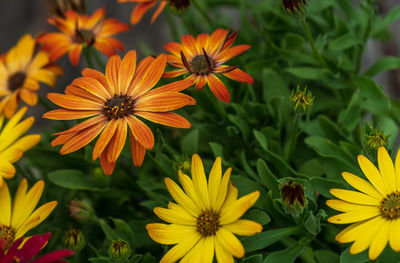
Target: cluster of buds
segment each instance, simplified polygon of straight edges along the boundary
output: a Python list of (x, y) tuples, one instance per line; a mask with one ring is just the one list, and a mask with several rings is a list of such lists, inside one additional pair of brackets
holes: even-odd
[(295, 92), (293, 89), (292, 92), (291, 97), (290, 97), (293, 108), (296, 112), (303, 113), (305, 113), (312, 107), (314, 98), (312, 95), (311, 91), (307, 89), (307, 87), (304, 88), (304, 90), (300, 90), (300, 87), (298, 86)]
[(307, 201), (305, 197), (303, 186), (300, 184), (295, 183), (293, 180), (290, 180), (288, 184), (284, 183), (281, 190), (281, 194), (283, 202), (283, 206), (286, 213), (292, 215), (293, 217), (297, 217), (301, 215), (303, 212), (307, 204)]

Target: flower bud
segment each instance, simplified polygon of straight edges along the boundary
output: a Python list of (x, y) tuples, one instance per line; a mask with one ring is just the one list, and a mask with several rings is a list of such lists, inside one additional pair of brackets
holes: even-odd
[(372, 128), (372, 130), (368, 133), (370, 134), (365, 135), (365, 140), (366, 146), (368, 150), (372, 150), (376, 151), (380, 146), (386, 147), (388, 143), (388, 138), (391, 136), (385, 136), (383, 132), (384, 131), (379, 131), (378, 129)]
[(114, 261), (115, 262), (122, 262), (120, 263), (127, 261), (130, 256), (131, 252), (130, 246), (129, 245), (126, 241), (122, 240), (113, 240), (110, 246), (108, 251), (110, 256)]
[(302, 16), (306, 13), (306, 9), (308, 2), (307, 0), (282, 0), (282, 3), (285, 10), (293, 15), (298, 16)]
[(186, 174), (186, 173), (190, 173), (191, 169), (191, 161), (188, 155), (182, 155), (179, 157), (174, 158), (176, 159), (173, 165), (174, 169), (177, 171), (181, 171)]
[(302, 91), (298, 85), (296, 91), (292, 90), (292, 92), (291, 97), (290, 97), (293, 108), (296, 112), (303, 113), (305, 113), (312, 107), (314, 98), (312, 95), (311, 91), (307, 90), (307, 87)]
[(72, 227), (65, 233), (64, 240), (65, 247), (73, 250), (77, 252), (81, 251), (85, 245), (85, 240), (81, 230), (80, 230), (76, 228)]
[(190, 5), (190, 0), (169, 0), (169, 7), (172, 12), (179, 15), (183, 13), (187, 10)]
[(70, 203), (69, 207), (70, 217), (81, 222), (85, 222), (96, 218), (96, 216), (93, 209), (88, 201), (82, 200), (83, 201), (77, 200), (72, 200)]
[(301, 215), (303, 211), (307, 204), (307, 201), (305, 197), (303, 186), (300, 184), (295, 183), (292, 179), (288, 184), (284, 183), (282, 188), (281, 190), (281, 194), (283, 202), (283, 206), (286, 213), (292, 215), (293, 217), (297, 217)]
[(79, 13), (84, 13), (84, 1), (82, 0), (43, 0), (48, 9), (49, 9), (51, 16), (58, 17), (65, 17), (65, 12), (71, 10), (75, 11)]

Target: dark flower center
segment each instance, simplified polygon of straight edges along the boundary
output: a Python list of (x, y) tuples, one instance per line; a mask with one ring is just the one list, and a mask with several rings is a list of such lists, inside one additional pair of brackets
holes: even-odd
[(209, 59), (209, 60), (203, 55), (199, 55), (195, 57), (194, 57), (190, 63), (190, 66), (193, 72), (199, 75), (204, 75), (209, 73), (212, 69), (214, 62)]
[(22, 88), (26, 78), (26, 74), (23, 72), (17, 72), (10, 76), (9, 75), (8, 82), (8, 88), (10, 91), (14, 91), (20, 88)]
[(0, 248), (2, 248), (4, 252), (5, 251), (9, 249), (13, 243), (15, 238), (15, 230), (13, 229), (9, 226), (4, 225), (0, 225)]
[(205, 237), (215, 235), (220, 226), (219, 218), (219, 214), (215, 213), (216, 212), (205, 210), (207, 211), (202, 212), (197, 218), (197, 222), (196, 227), (197, 225), (197, 230), (201, 235)]
[(380, 212), (381, 212), (381, 216), (385, 218), (385, 219), (394, 220), (400, 218), (400, 193), (397, 191), (387, 195), (381, 202), (379, 206)]
[(290, 206), (296, 205), (298, 203), (302, 206), (306, 205), (305, 204), (305, 198), (303, 189), (301, 185), (296, 183), (290, 180), (289, 184), (285, 184), (282, 189), (281, 194), (282, 192), (282, 197), (286, 204)]
[(134, 100), (131, 99), (131, 96), (123, 95), (114, 95), (114, 97), (106, 100), (102, 109), (103, 114), (110, 120), (112, 119), (116, 119), (125, 117), (128, 115), (133, 114), (134, 110)]
[(73, 37), (73, 42), (80, 44), (85, 44), (89, 46), (90, 45), (94, 44), (95, 40), (95, 38), (94, 34), (92, 30), (80, 29), (75, 29), (75, 34)]

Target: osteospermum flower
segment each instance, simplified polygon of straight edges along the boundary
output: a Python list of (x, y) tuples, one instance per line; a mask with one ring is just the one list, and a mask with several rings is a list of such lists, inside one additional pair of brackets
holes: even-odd
[(26, 107), (23, 107), (10, 119), (3, 128), (4, 120), (4, 116), (0, 116), (0, 188), (3, 183), (3, 178), (12, 178), (16, 172), (15, 167), (11, 164), (18, 161), (22, 156), (25, 151), (31, 148), (37, 144), (40, 140), (41, 136), (39, 135), (29, 135), (23, 136), (30, 128), (34, 122), (34, 117), (29, 117), (21, 122), (20, 121), (27, 109)]
[(69, 58), (72, 65), (78, 65), (81, 53), (83, 48), (92, 46), (104, 53), (107, 57), (116, 54), (116, 50), (123, 51), (124, 48), (122, 43), (111, 36), (129, 30), (129, 25), (123, 23), (114, 18), (105, 19), (105, 8), (100, 8), (94, 12), (92, 16), (82, 15), (78, 14), (76, 11), (70, 10), (65, 13), (65, 18), (60, 17), (50, 18), (49, 22), (59, 28), (63, 32), (59, 33), (46, 33), (38, 37), (38, 42), (43, 44), (43, 49), (49, 51), (50, 60), (55, 61), (68, 52), (69, 52)]
[(262, 226), (255, 222), (239, 218), (256, 202), (260, 194), (257, 190), (238, 199), (238, 190), (230, 181), (231, 168), (227, 169), (222, 177), (221, 158), (216, 159), (209, 176), (208, 183), (200, 157), (196, 153), (192, 158), (191, 173), (193, 179), (179, 171), (179, 179), (183, 187), (184, 191), (170, 178), (165, 179), (166, 186), (176, 203), (169, 202), (168, 209), (157, 207), (153, 210), (158, 217), (171, 224), (154, 223), (146, 226), (149, 236), (158, 243), (169, 245), (176, 244), (160, 261), (162, 263), (175, 262), (182, 258), (182, 262), (196, 262), (209, 263), (213, 262), (214, 252), (218, 263), (234, 263), (234, 257), (241, 258), (245, 255), (244, 247), (234, 234), (245, 236), (253, 235), (262, 231)]
[(132, 2), (137, 3), (136, 7), (134, 9), (131, 14), (131, 19), (130, 17), (131, 24), (135, 25), (135, 24), (139, 23), (143, 16), (147, 11), (158, 3), (159, 3), (159, 5), (152, 17), (151, 22), (152, 24), (160, 14), (164, 8), (167, 4), (167, 0), (119, 0), (117, 1), (121, 3), (128, 2)]
[(368, 181), (350, 173), (346, 172), (342, 173), (343, 178), (353, 187), (358, 191), (338, 189), (331, 189), (330, 193), (341, 200), (327, 200), (327, 205), (334, 209), (345, 213), (329, 217), (328, 222), (338, 224), (345, 224), (354, 223), (341, 231), (336, 237), (336, 240), (342, 243), (354, 242), (350, 248), (350, 253), (355, 254), (359, 253), (369, 248), (369, 258), (374, 261), (380, 254), (386, 246), (388, 242), (394, 251), (400, 252), (400, 162), (400, 150), (397, 154), (396, 160), (394, 165), (388, 153), (384, 147), (379, 147), (377, 156), (379, 171), (369, 159), (362, 155), (358, 155), (358, 162), (360, 167)]
[(163, 54), (156, 58), (150, 57), (145, 58), (136, 66), (136, 51), (129, 51), (122, 61), (117, 55), (110, 58), (107, 64), (105, 77), (102, 73), (92, 69), (86, 69), (82, 71), (83, 77), (74, 80), (71, 85), (66, 88), (65, 95), (52, 93), (48, 94), (48, 98), (56, 104), (64, 108), (48, 112), (43, 116), (50, 119), (65, 120), (79, 119), (89, 117), (91, 118), (65, 131), (57, 133), (58, 137), (52, 141), (52, 146), (64, 144), (59, 153), (64, 154), (73, 152), (83, 147), (100, 134), (93, 151), (93, 160), (100, 159), (103, 170), (109, 175), (113, 172), (116, 162), (125, 144), (128, 129), (133, 163), (139, 167), (143, 161), (146, 149), (152, 149), (154, 145), (154, 137), (151, 129), (137, 117), (143, 118), (164, 125), (180, 128), (189, 128), (190, 124), (186, 119), (169, 111), (177, 109), (187, 105), (195, 105), (195, 100), (189, 96), (178, 92), (194, 84), (189, 80), (179, 81), (151, 90), (157, 83), (163, 74), (166, 64), (166, 55)]
[(188, 78), (195, 81), (197, 90), (202, 89), (207, 83), (214, 95), (224, 102), (230, 102), (230, 95), (225, 85), (217, 76), (221, 74), (236, 81), (247, 83), (253, 83), (253, 78), (248, 74), (240, 69), (236, 66), (228, 66), (223, 64), (231, 59), (247, 51), (251, 47), (248, 45), (240, 45), (231, 47), (237, 35), (237, 32), (229, 36), (229, 30), (218, 29), (210, 36), (207, 34), (199, 34), (196, 39), (190, 35), (186, 35), (181, 38), (181, 43), (172, 42), (164, 46), (165, 49), (173, 54), (167, 56), (167, 63), (173, 66), (181, 69), (165, 73), (164, 77), (170, 78), (179, 76), (183, 74), (191, 74)]
[(11, 48), (0, 61), (0, 114), (4, 114), (9, 119), (15, 112), (21, 99), (28, 105), (36, 105), (38, 100), (38, 96), (36, 92), (39, 88), (39, 82), (42, 82), (50, 86), (54, 86), (56, 79), (56, 75), (62, 75), (62, 69), (49, 62), (49, 58), (46, 52), (38, 52), (35, 56), (35, 41), (32, 36), (27, 34), (20, 39), (15, 47)]
[(35, 235), (31, 237), (24, 242), (24, 238), (20, 238), (14, 242), (8, 250), (2, 248), (2, 244), (0, 244), (0, 263), (12, 263), (16, 262), (21, 263), (65, 263), (67, 262), (60, 259), (70, 256), (74, 254), (74, 250), (63, 249), (55, 251), (50, 252), (35, 259), (36, 255), (46, 246), (49, 239), (52, 233), (47, 233), (42, 235)]
[(3, 249), (6, 250), (11, 246), (14, 241), (25, 235), (28, 231), (41, 223), (53, 210), (58, 203), (55, 201), (49, 202), (34, 210), (42, 194), (44, 186), (44, 182), (42, 180), (38, 182), (27, 192), (27, 180), (23, 179), (20, 184), (18, 189), (15, 195), (14, 202), (11, 201), (11, 198), (7, 184), (5, 182), (0, 188), (0, 244), (2, 244)]

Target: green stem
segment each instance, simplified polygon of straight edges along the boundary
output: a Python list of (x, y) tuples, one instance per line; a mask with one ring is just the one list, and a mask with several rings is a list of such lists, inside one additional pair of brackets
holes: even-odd
[(39, 95), (38, 102), (39, 100), (39, 104), (41, 104), (45, 109), (50, 110), (54, 110), (54, 108), (45, 100), (41, 97)]
[(168, 171), (165, 170), (158, 162), (152, 154), (148, 151), (147, 150), (146, 154), (155, 165), (156, 165), (157, 169), (161, 170), (166, 175), (168, 175)]
[(311, 32), (305, 19), (300, 19), (303, 30), (310, 45), (312, 49), (314, 57), (321, 63), (321, 65), (330, 70), (328, 66), (325, 61), (316, 47), (315, 43), (312, 36)]
[(296, 113), (294, 122), (293, 135), (292, 133), (291, 143), (289, 151), (287, 158), (288, 162), (290, 161), (296, 146), (298, 137), (298, 128), (301, 117), (302, 116), (298, 113)]
[(103, 70), (101, 71), (105, 71), (106, 65), (102, 59), (100, 58), (99, 53), (98, 51), (93, 48), (90, 48), (89, 51), (90, 54), (89, 55), (90, 57), (94, 57), (94, 61), (95, 60), (97, 65)]
[(86, 47), (83, 51), (84, 56), (86, 61), (89, 68), (94, 68), (93, 62), (90, 54), (90, 47)]
[(198, 0), (196, 0), (192, 1), (193, 4), (203, 17), (207, 22), (208, 24), (211, 28), (212, 29), (214, 28), (214, 24), (212, 20), (205, 9), (200, 5), (202, 4), (199, 4)]
[(172, 36), (174, 41), (179, 41), (180, 38), (179, 35), (176, 25), (173, 20), (173, 18), (170, 13), (171, 12), (166, 12), (165, 11), (167, 20)]

